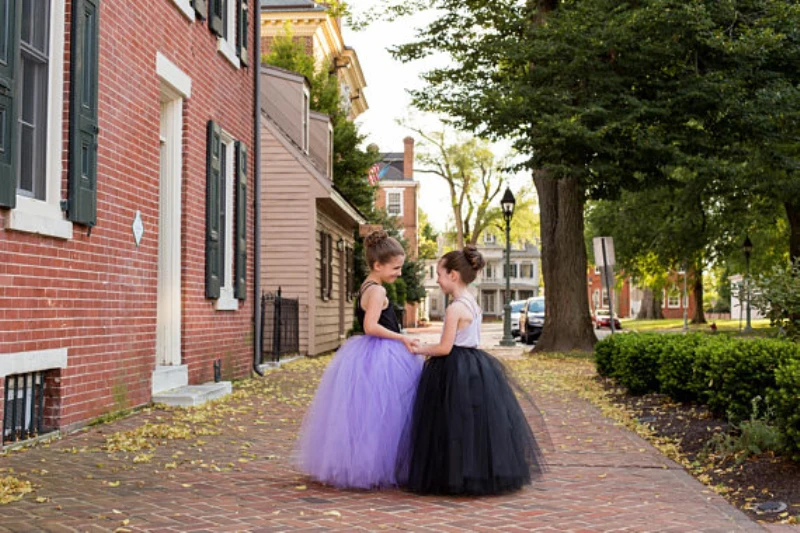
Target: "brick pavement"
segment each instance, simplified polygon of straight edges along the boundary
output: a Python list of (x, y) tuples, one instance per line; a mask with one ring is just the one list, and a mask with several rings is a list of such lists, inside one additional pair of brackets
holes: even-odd
[[(337, 490), (309, 482), (290, 465), (291, 447), (302, 415), (328, 358), (293, 362), (259, 379), (236, 384), (234, 398), (210, 408), (191, 412), (151, 409), (110, 424), (96, 426), (54, 442), (0, 458), (0, 467), (34, 483), (37, 491), (14, 503), (0, 507), (0, 531), (150, 531), (155, 532), (364, 530), (554, 532), (629, 531), (765, 531), (639, 437), (602, 416), (599, 410), (550, 378), (568, 364), (539, 359), (510, 362), (545, 414), (553, 444), (547, 454), (551, 469), (544, 480), (511, 495), (480, 498), (421, 497), (398, 490), (374, 492)], [(155, 449), (110, 452), (105, 446), (109, 435), (142, 427), (147, 422), (151, 438), (116, 440), (124, 446), (142, 442), (153, 443)], [(571, 371), (586, 373), (585, 362)], [(172, 427), (173, 439), (163, 432)]]

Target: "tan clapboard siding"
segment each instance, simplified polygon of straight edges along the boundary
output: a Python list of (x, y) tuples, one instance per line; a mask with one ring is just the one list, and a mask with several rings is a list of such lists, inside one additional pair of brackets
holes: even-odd
[(310, 191), (309, 176), (300, 164), (272, 134), (269, 130), (262, 128), (261, 260), (262, 290), (273, 292), (280, 286), (285, 297), (299, 298), (300, 330), (300, 353), (308, 353), (310, 347), (307, 323), (314, 297), (312, 279), (313, 270), (307, 252), (314, 246), (310, 241), (313, 237), (313, 204), (309, 199)]
[[(315, 287), (317, 300), (315, 318), (315, 341), (317, 353), (334, 349), (340, 345), (340, 301), (346, 296), (343, 292), (347, 289), (343, 285), (341, 263), (344, 254), (336, 249), (336, 242), (343, 237), (349, 247), (353, 246), (352, 230), (340, 223), (329, 213), (324, 209), (318, 209), (317, 216), (315, 246), (316, 251), (315, 280)], [(319, 236), (322, 231), (332, 234), (334, 244), (333, 261), (333, 285), (332, 298), (328, 301), (323, 301), (320, 294), (321, 280), (321, 241)], [(344, 307), (344, 319), (343, 330), (345, 334), (351, 327), (353, 322), (353, 303), (345, 300)]]

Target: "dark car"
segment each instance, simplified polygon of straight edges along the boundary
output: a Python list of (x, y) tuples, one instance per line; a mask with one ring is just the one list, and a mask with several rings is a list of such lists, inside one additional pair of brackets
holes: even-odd
[(520, 339), (527, 344), (531, 344), (539, 338), (543, 329), (545, 317), (545, 304), (544, 297), (533, 297), (528, 299), (520, 312), (519, 324), (520, 330)]

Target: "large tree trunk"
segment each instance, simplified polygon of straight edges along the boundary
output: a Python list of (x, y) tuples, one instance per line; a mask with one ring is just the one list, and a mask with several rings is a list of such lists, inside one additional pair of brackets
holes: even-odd
[(649, 320), (656, 319), (663, 319), (662, 306), (661, 299), (656, 297), (656, 293), (650, 288), (643, 288), (643, 295), (640, 308), (636, 318)]
[(693, 274), (693, 292), (692, 296), (695, 304), (694, 313), (691, 319), (691, 324), (703, 324), (707, 323), (704, 312), (703, 305), (703, 300), (704, 296), (703, 291), (703, 272), (702, 268), (695, 268)]
[(793, 261), (800, 260), (800, 201), (791, 201), (784, 204), (787, 216), (790, 226), (790, 256)]
[(534, 180), (540, 204), (542, 267), (545, 290), (545, 322), (543, 332), (534, 350), (540, 352), (591, 351), (597, 340), (593, 330), (589, 312), (589, 304), (586, 286), (587, 261), (584, 237), (584, 192), (577, 180), (559, 179), (549, 179), (545, 172), (534, 172)]

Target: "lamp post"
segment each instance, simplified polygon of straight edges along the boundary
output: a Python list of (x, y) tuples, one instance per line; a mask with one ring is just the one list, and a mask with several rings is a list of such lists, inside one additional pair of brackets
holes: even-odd
[(682, 297), (683, 317), (683, 332), (686, 333), (688, 332), (688, 304), (687, 280), (688, 270), (688, 262), (685, 262), (683, 266), (683, 293)]
[(753, 247), (752, 242), (747, 235), (743, 245), (743, 250), (746, 262), (746, 274), (745, 278), (746, 298), (746, 324), (744, 329), (744, 333), (751, 333), (753, 330), (751, 323), (751, 301), (750, 274), (750, 258)]
[(511, 248), (510, 241), (510, 223), (513, 215), (515, 204), (515, 199), (508, 186), (501, 200), (501, 204), (503, 215), (505, 222), (506, 250), (506, 267), (505, 271), (506, 283), (504, 314), (504, 335), (500, 343), (501, 346), (514, 346), (515, 342), (511, 332), (510, 280), (510, 252)]

